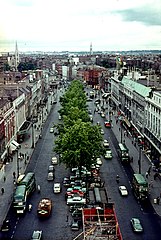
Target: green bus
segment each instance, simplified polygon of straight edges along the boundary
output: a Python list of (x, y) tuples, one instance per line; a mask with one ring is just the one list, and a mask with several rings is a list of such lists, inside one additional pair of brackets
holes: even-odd
[(36, 190), (36, 183), (35, 174), (32, 172), (28, 172), (30, 173), (27, 173), (24, 177), (18, 184), (19, 186), (24, 185), (26, 186), (27, 195), (29, 195), (34, 191)]
[(13, 197), (13, 206), (16, 211), (17, 214), (23, 214), (25, 211), (26, 207), (27, 195), (26, 186), (24, 185), (19, 185), (21, 186), (17, 186), (16, 190)]
[(129, 151), (125, 144), (119, 143), (118, 146), (118, 154), (122, 163), (129, 163), (130, 160), (129, 155)]
[(135, 195), (137, 198), (137, 199), (142, 200), (146, 200), (148, 197), (148, 183), (147, 181), (142, 174), (133, 174), (132, 185), (133, 190)]

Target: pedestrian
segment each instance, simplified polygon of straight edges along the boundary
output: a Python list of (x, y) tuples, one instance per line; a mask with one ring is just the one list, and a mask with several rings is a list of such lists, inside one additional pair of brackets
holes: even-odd
[(159, 206), (160, 202), (160, 197), (157, 197), (157, 203)]
[(145, 177), (148, 178), (149, 174), (148, 175), (148, 170), (145, 174)]
[(158, 173), (156, 172), (153, 177), (154, 177), (154, 179), (155, 181), (158, 176)]
[(149, 177), (151, 173), (151, 170), (152, 166), (150, 166), (147, 172), (148, 172)]
[(2, 186), (1, 190), (2, 196), (4, 193), (4, 188)]
[(4, 175), (4, 183), (6, 181), (6, 177)]
[(131, 158), (131, 162), (133, 163), (133, 155)]
[(16, 173), (14, 171), (13, 173), (13, 177), (15, 180), (16, 176)]
[(67, 223), (69, 218), (68, 214), (67, 213), (66, 220)]
[[(150, 187), (153, 188), (153, 180), (151, 179), (150, 183)], [(161, 195), (160, 194), (160, 196), (161, 196)]]

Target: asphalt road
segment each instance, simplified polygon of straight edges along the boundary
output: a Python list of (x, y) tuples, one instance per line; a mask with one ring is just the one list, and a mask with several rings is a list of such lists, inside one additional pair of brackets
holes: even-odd
[[(49, 130), (53, 123), (58, 123), (58, 112), (57, 112), (60, 107), (59, 101), (54, 107), (47, 120), (44, 125), (42, 137), (38, 142), (34, 152), (30, 163), (28, 166), (27, 171), (35, 171), (36, 181), (41, 187), (40, 193), (36, 192), (33, 193), (29, 200), (33, 207), (31, 212), (27, 212), (23, 217), (17, 218), (12, 208), (10, 210), (8, 214), (10, 219), (12, 223), (12, 227), (10, 233), (9, 231), (9, 236), (6, 236), (7, 239), (22, 240), (27, 240), (31, 239), (32, 233), (35, 230), (43, 230), (43, 239), (54, 240), (52, 239), (61, 240), (70, 240), (77, 236), (81, 230), (76, 232), (71, 231), (70, 225), (72, 220), (71, 216), (69, 212), (69, 208), (66, 204), (65, 199), (65, 189), (63, 186), (61, 194), (53, 194), (53, 186), (54, 182), (60, 182), (62, 183), (64, 177), (70, 175), (63, 165), (55, 165), (55, 180), (51, 182), (47, 181), (48, 166), (51, 164), (51, 158), (54, 154), (53, 149), (55, 137), (54, 134), (50, 133)], [(48, 219), (40, 220), (37, 215), (37, 207), (40, 200), (45, 197), (52, 199), (53, 207), (51, 215)], [(68, 214), (68, 222), (66, 221)]]
[[(117, 146), (118, 142), (113, 132), (113, 129), (108, 129), (104, 127), (104, 123), (105, 119), (103, 118), (97, 112), (94, 114), (94, 125), (99, 121), (101, 126), (104, 130), (105, 134), (104, 134), (103, 138), (108, 140), (113, 154), (113, 160), (104, 160), (101, 169), (101, 176), (103, 181), (105, 181), (105, 186), (107, 190), (108, 194), (109, 200), (110, 201), (115, 203), (115, 208), (119, 224), (123, 238), (125, 240), (133, 239), (138, 240), (156, 240), (160, 239), (161, 233), (161, 220), (159, 216), (155, 212), (149, 200), (146, 205), (138, 201), (135, 197), (132, 191), (131, 186), (131, 182), (133, 171), (131, 167), (122, 165), (118, 157), (117, 150)], [(138, 217), (141, 221), (145, 231), (141, 234), (137, 234), (133, 232), (130, 223), (130, 219), (133, 217)], [(128, 197), (122, 197), (118, 190), (118, 185), (124, 185), (128, 188), (129, 193)], [(95, 105), (93, 100), (93, 102), (88, 102), (89, 108), (94, 112)], [(116, 177), (117, 173), (120, 177), (120, 184), (116, 183)], [(136, 157), (134, 152), (129, 152)]]

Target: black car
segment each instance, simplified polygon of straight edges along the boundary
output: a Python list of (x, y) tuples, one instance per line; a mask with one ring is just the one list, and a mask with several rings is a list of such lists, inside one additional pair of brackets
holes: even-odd
[(1, 230), (2, 232), (6, 232), (9, 231), (10, 227), (10, 221), (9, 220), (5, 220), (2, 225)]

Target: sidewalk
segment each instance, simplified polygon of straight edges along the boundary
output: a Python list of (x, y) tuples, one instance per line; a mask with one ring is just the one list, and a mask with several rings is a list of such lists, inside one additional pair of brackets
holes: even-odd
[[(15, 172), (17, 176), (17, 154), (16, 152), (13, 156), (13, 161), (8, 163), (4, 165), (0, 172), (0, 224), (0, 230), (2, 225), (2, 224), (6, 217), (9, 209), (12, 203), (14, 189), (15, 189), (14, 183), (13, 172)], [(38, 116), (38, 122), (34, 124), (33, 128), (34, 136), (34, 148), (32, 148), (33, 143), (32, 130), (32, 126), (30, 129), (28, 135), (31, 137), (26, 138), (24, 142), (22, 142), (21, 147), (18, 151), (18, 157), (20, 152), (21, 153), (25, 155), (23, 159), (18, 161), (19, 163), (19, 175), (25, 173), (26, 168), (32, 157), (33, 152), (42, 130), (43, 130), (43, 125), (51, 111), (53, 106), (51, 103), (52, 97), (50, 94), (48, 101), (46, 105), (43, 109), (43, 113), (41, 112)], [(4, 193), (2, 195), (2, 188), (4, 189)], [(43, 116), (43, 120), (45, 121), (42, 121), (42, 115)], [(28, 156), (28, 159), (25, 157), (26, 156)]]
[[(160, 178), (157, 177), (155, 181), (154, 179), (154, 175), (155, 173), (151, 167), (150, 175), (146, 178), (149, 184), (150, 188), (150, 194), (149, 196), (151, 203), (155, 210), (158, 215), (161, 216), (161, 200), (159, 205), (153, 202), (155, 198), (160, 197), (161, 191), (161, 182)], [(135, 173), (138, 173), (139, 171), (138, 161), (139, 157), (139, 149), (138, 145), (134, 146), (133, 142), (135, 141), (129, 133), (128, 136), (124, 137), (124, 133), (123, 135), (122, 133), (123, 139), (129, 148), (130, 157), (133, 157), (133, 162), (131, 162), (131, 165)], [(141, 154), (141, 170), (142, 174), (146, 177), (146, 173), (151, 165), (152, 165), (150, 160), (147, 155), (144, 154), (144, 151), (142, 151)], [(114, 133), (118, 141), (120, 142), (121, 134), (119, 130), (120, 126), (119, 120), (117, 124), (116, 121), (114, 114), (112, 117), (111, 116), (113, 126), (112, 130)], [(126, 129), (122, 128), (122, 132)], [(135, 153), (132, 156), (131, 152)]]

